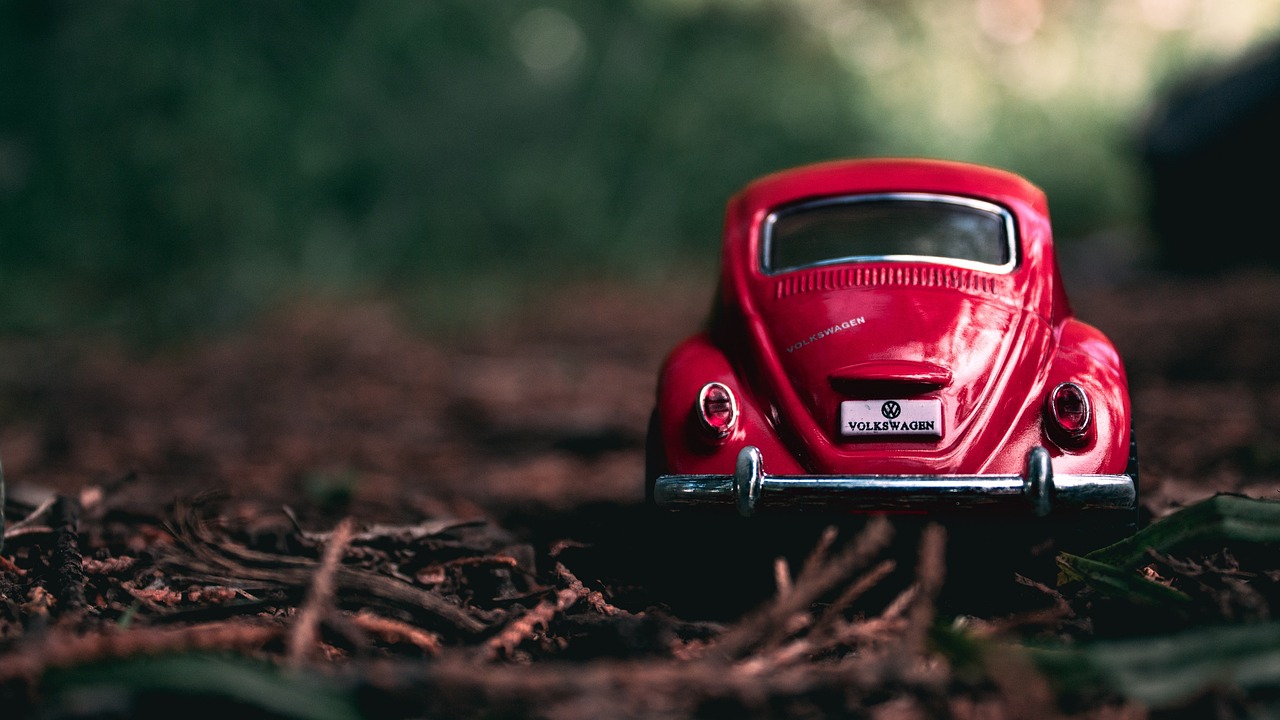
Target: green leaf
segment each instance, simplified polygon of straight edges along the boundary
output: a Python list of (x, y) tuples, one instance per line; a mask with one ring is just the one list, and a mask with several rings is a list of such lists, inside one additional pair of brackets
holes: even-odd
[(1111, 545), (1088, 553), (1087, 558), (1120, 568), (1135, 569), (1149, 563), (1149, 549), (1165, 553), (1195, 545), (1211, 544), (1219, 547), (1239, 543), (1261, 544), (1280, 543), (1280, 501), (1264, 500), (1235, 495), (1219, 494), (1154, 522), (1131, 536)]
[(1214, 687), (1231, 687), (1241, 689), (1280, 688), (1280, 623), (1202, 628), (1171, 636), (1099, 642), (1073, 649), (1027, 648), (1031, 658), (1063, 693), (1088, 692), (1105, 688), (1156, 709), (1182, 703)]
[(148, 697), (188, 697), (194, 707), (225, 706), (239, 710), (254, 709), (254, 715), (302, 720), (357, 720), (362, 717), (351, 692), (341, 684), (315, 674), (286, 671), (267, 663), (209, 655), (188, 654), (168, 657), (155, 656), (49, 672), (45, 677), (46, 704), (52, 708), (74, 708), (76, 712), (118, 710), (120, 705), (132, 706)]
[(1072, 580), (1080, 580), (1106, 596), (1126, 601), (1132, 604), (1168, 608), (1175, 608), (1187, 605), (1191, 602), (1191, 597), (1180, 591), (1137, 575), (1132, 570), (1124, 569), (1086, 557), (1060, 553), (1056, 559), (1063, 577)]

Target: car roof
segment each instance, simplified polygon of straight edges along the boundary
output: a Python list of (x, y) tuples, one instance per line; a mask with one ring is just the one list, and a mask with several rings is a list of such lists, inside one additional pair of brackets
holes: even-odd
[(848, 195), (888, 193), (928, 193), (974, 198), (995, 203), (1006, 208), (1014, 215), (1020, 255), (1016, 269), (1003, 277), (1015, 284), (1008, 289), (1015, 294), (1029, 293), (1026, 298), (1042, 315), (1057, 319), (1071, 314), (1054, 255), (1047, 200), (1043, 190), (1016, 173), (979, 164), (940, 159), (888, 157), (838, 160), (796, 167), (761, 177), (746, 186), (727, 203), (722, 251), (722, 296), (725, 302), (734, 302), (753, 283), (774, 281), (758, 268), (760, 227), (770, 212), (795, 202)]
[(772, 208), (807, 199), (853, 194), (888, 192), (924, 192), (974, 197), (996, 202), (1017, 210), (1019, 205), (1029, 205), (1043, 213), (1048, 213), (1043, 191), (1023, 177), (1008, 171), (977, 164), (948, 160), (921, 158), (867, 158), (830, 161), (797, 167), (767, 175), (750, 183), (733, 199), (740, 207), (753, 209)]

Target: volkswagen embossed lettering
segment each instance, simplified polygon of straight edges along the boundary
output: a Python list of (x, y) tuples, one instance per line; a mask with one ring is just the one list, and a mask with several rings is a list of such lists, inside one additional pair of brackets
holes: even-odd
[(1075, 316), (1061, 283), (1044, 193), (1025, 178), (996, 168), (942, 160), (890, 158), (834, 161), (785, 170), (750, 183), (729, 200), (724, 217), (720, 274), (709, 324), (671, 349), (660, 370), (647, 439), (645, 495), (658, 508), (689, 511), (722, 509), (748, 516), (809, 511), (1080, 518), (1086, 527), (1131, 529), (1137, 518), (1138, 466), (1126, 372), (1117, 350), (1103, 333)]
[(840, 423), (841, 435), (848, 437), (879, 435), (921, 435), (938, 437), (942, 436), (942, 413), (940, 400), (934, 399), (915, 400), (911, 399), (896, 400), (846, 401), (841, 403)]

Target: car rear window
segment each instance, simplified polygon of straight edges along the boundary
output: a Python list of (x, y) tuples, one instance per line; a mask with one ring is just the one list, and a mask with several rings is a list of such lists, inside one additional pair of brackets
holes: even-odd
[(1016, 261), (1012, 215), (998, 205), (961, 197), (911, 194), (856, 196), (808, 202), (778, 210), (769, 216), (764, 227), (762, 270), (773, 273), (826, 264), (892, 260), (937, 262), (997, 272), (1011, 271)]

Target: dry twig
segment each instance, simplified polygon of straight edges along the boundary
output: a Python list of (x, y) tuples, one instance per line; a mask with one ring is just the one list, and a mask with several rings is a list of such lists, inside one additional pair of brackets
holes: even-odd
[(109, 626), (101, 632), (83, 635), (60, 631), (51, 634), (42, 641), (19, 646), (17, 651), (0, 657), (0, 682), (19, 679), (34, 680), (47, 670), (139, 655), (155, 655), (173, 652), (249, 650), (259, 648), (281, 636), (284, 632), (280, 626), (235, 622), (216, 622), (171, 629), (144, 628), (121, 631)]
[(485, 646), (485, 658), (492, 660), (504, 656), (510, 656), (517, 647), (539, 627), (547, 627), (549, 623), (556, 615), (571, 606), (581, 598), (577, 590), (570, 587), (556, 591), (554, 598), (542, 601), (530, 611), (510, 623), (498, 634), (488, 640)]
[(555, 568), (558, 577), (562, 580), (576, 593), (590, 604), (594, 610), (610, 617), (621, 614), (625, 612), (609, 603), (600, 592), (588, 588), (570, 571), (561, 563), (557, 562)]
[(133, 568), (137, 563), (137, 558), (130, 556), (121, 556), (102, 559), (86, 557), (82, 559), (82, 567), (85, 573), (97, 575), (107, 575), (125, 572)]
[[(276, 586), (305, 587), (312, 582), (318, 562), (306, 558), (261, 552), (215, 539), (193, 511), (178, 515), (178, 525), (170, 529), (180, 548), (187, 550), (185, 555), (170, 555), (162, 560), (167, 566), (209, 582), (229, 585), (250, 580)], [(486, 625), (467, 609), (449, 602), (437, 594), (379, 573), (339, 564), (334, 571), (334, 582), (338, 587), (363, 593), (379, 600), (438, 622), (442, 621), (463, 634), (475, 634), (485, 629)]]
[(895, 637), (907, 627), (908, 621), (906, 617), (907, 611), (912, 608), (919, 593), (919, 586), (914, 584), (901, 592), (878, 616), (857, 622), (846, 623), (834, 632), (832, 643), (836, 645), (855, 645), (859, 643)]
[(1019, 613), (993, 620), (982, 621), (974, 620), (970, 622), (969, 631), (980, 637), (999, 637), (1021, 628), (1042, 626), (1053, 627), (1061, 623), (1064, 619), (1074, 617), (1075, 611), (1059, 591), (1015, 573), (1015, 583), (1036, 589), (1052, 599), (1053, 603), (1051, 607)]
[(288, 657), (291, 664), (299, 665), (318, 642), (320, 621), (331, 603), (334, 591), (334, 578), (351, 538), (353, 525), (349, 518), (344, 518), (338, 525), (326, 543), (323, 557), (310, 586), (306, 600), (295, 621), (289, 636), (288, 647)]
[(4, 536), (6, 539), (16, 536), (18, 531), (24, 528), (31, 526), (51, 509), (59, 497), (55, 495), (46, 499), (37, 507), (20, 520), (9, 525), (4, 531)]
[(367, 610), (362, 610), (351, 617), (354, 624), (362, 631), (376, 635), (388, 642), (407, 641), (429, 655), (437, 655), (441, 648), (440, 636), (407, 623), (377, 615)]
[(789, 566), (785, 557), (775, 558), (774, 567), (775, 582), (778, 596), (784, 596), (790, 593), (793, 587), (793, 579), (792, 579)]
[(726, 659), (736, 658), (755, 647), (767, 647), (778, 642), (795, 629), (794, 619), (797, 614), (807, 612), (811, 604), (822, 595), (850, 576), (886, 547), (892, 536), (892, 525), (882, 515), (869, 520), (866, 526), (851, 543), (833, 557), (824, 559), (832, 531), (828, 530), (815, 552), (811, 554), (799, 576), (788, 593), (777, 597), (760, 611), (727, 632), (715, 643), (715, 651)]
[(843, 646), (855, 647), (864, 640), (880, 638), (898, 631), (905, 626), (900, 615), (914, 595), (914, 586), (902, 594), (879, 616), (873, 619), (856, 623), (847, 623), (839, 619), (843, 609), (889, 574), (896, 565), (893, 561), (885, 560), (851, 585), (833, 605), (829, 607), (804, 635), (770, 653), (757, 653), (739, 666), (748, 671), (761, 671), (767, 667), (776, 669), (824, 653), (833, 651)]
[(884, 560), (854, 582), (850, 584), (822, 614), (815, 623), (811, 633), (819, 636), (824, 634), (836, 625), (844, 612), (860, 597), (875, 586), (896, 569), (897, 565), (894, 560)]
[(935, 599), (942, 586), (945, 574), (945, 557), (946, 531), (941, 525), (931, 524), (924, 529), (920, 544), (917, 578), (918, 593), (914, 603), (907, 615), (908, 627), (904, 638), (904, 648), (908, 657), (920, 657), (924, 653), (926, 636), (935, 616)]

